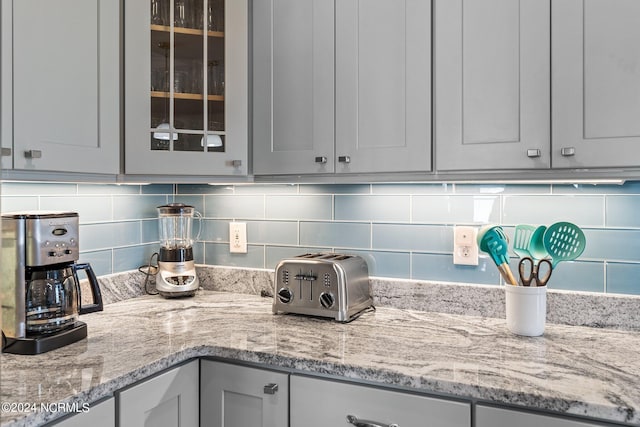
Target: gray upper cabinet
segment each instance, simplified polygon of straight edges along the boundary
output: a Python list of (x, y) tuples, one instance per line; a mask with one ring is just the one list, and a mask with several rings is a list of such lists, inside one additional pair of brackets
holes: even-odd
[(553, 132), (553, 166), (563, 168), (640, 166), (640, 3), (636, 0), (553, 0), (552, 5), (553, 42), (552, 46)]
[(155, 175), (246, 176), (248, 172), (248, 42), (249, 8), (247, 0), (125, 0), (125, 43), (124, 47), (125, 103), (125, 175)]
[(480, 0), (474, 1), (452, 0), (435, 0), (434, 17), (434, 129), (436, 168), (443, 171), (462, 170), (529, 169), (550, 167), (550, 9), (549, 2), (534, 0)]
[(336, 2), (336, 157), (338, 161), (336, 172), (341, 173), (427, 171), (431, 168), (431, 0), (342, 0)]
[(253, 170), (255, 174), (275, 174), (323, 173), (334, 171), (334, 0), (253, 0)]
[[(16, 0), (2, 2), (2, 148), (13, 148), (13, 168), (19, 170), (33, 170), (114, 174), (119, 173), (120, 121), (120, 69), (119, 42), (120, 3), (116, 0)], [(8, 160), (5, 156), (2, 167), (9, 167)]]
[(431, 170), (431, 4), (429, 0), (372, 0), (364, 2), (353, 0), (255, 0), (254, 5), (253, 98), (254, 108), (253, 161), (255, 174), (356, 173), (426, 171)]

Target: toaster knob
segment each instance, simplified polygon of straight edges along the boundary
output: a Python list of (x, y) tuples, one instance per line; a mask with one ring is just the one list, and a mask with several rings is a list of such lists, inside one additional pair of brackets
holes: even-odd
[(287, 288), (281, 288), (278, 292), (278, 298), (281, 302), (286, 304), (291, 302), (293, 298), (293, 294), (291, 290)]
[(326, 309), (327, 309), (331, 308), (334, 304), (335, 303), (335, 299), (333, 295), (330, 293), (324, 292), (320, 294), (320, 302), (322, 306)]

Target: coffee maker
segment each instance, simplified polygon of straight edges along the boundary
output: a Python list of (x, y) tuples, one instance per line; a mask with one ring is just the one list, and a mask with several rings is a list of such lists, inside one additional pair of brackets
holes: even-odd
[[(40, 354), (80, 340), (87, 336), (87, 325), (78, 320), (78, 315), (102, 310), (103, 306), (100, 289), (95, 275), (89, 264), (80, 264), (76, 262), (79, 258), (79, 218), (76, 212), (53, 212), (38, 211), (23, 213), (2, 214), (2, 261), (0, 273), (0, 295), (2, 303), (2, 352), (21, 354)], [(83, 306), (81, 302), (81, 290), (77, 270), (86, 271), (92, 295), (92, 303)]]
[[(158, 257), (158, 271), (156, 277), (156, 289), (160, 295), (166, 298), (186, 296), (193, 296), (199, 287), (199, 281), (196, 273), (193, 252), (193, 242), (198, 239), (201, 228), (201, 214), (192, 206), (180, 203), (171, 203), (166, 205), (158, 206), (159, 224), (160, 250)], [(199, 230), (196, 237), (192, 239), (192, 225), (194, 216), (199, 219)]]

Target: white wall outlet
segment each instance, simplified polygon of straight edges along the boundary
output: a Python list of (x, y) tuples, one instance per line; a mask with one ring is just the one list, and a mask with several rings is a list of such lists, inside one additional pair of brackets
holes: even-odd
[(242, 222), (229, 222), (229, 247), (231, 253), (247, 253), (247, 234), (246, 223)]
[(477, 228), (468, 226), (458, 226), (454, 228), (454, 237), (453, 260), (454, 264), (469, 265), (478, 265), (478, 259)]

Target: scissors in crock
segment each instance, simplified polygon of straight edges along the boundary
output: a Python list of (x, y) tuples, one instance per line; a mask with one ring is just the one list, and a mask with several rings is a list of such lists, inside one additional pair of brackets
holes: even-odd
[[(550, 278), (553, 270), (552, 263), (547, 259), (540, 259), (537, 263), (530, 257), (524, 257), (519, 260), (518, 269), (519, 275), (523, 286), (545, 286)], [(540, 265), (546, 265), (542, 268), (547, 272), (542, 276), (540, 276)]]

